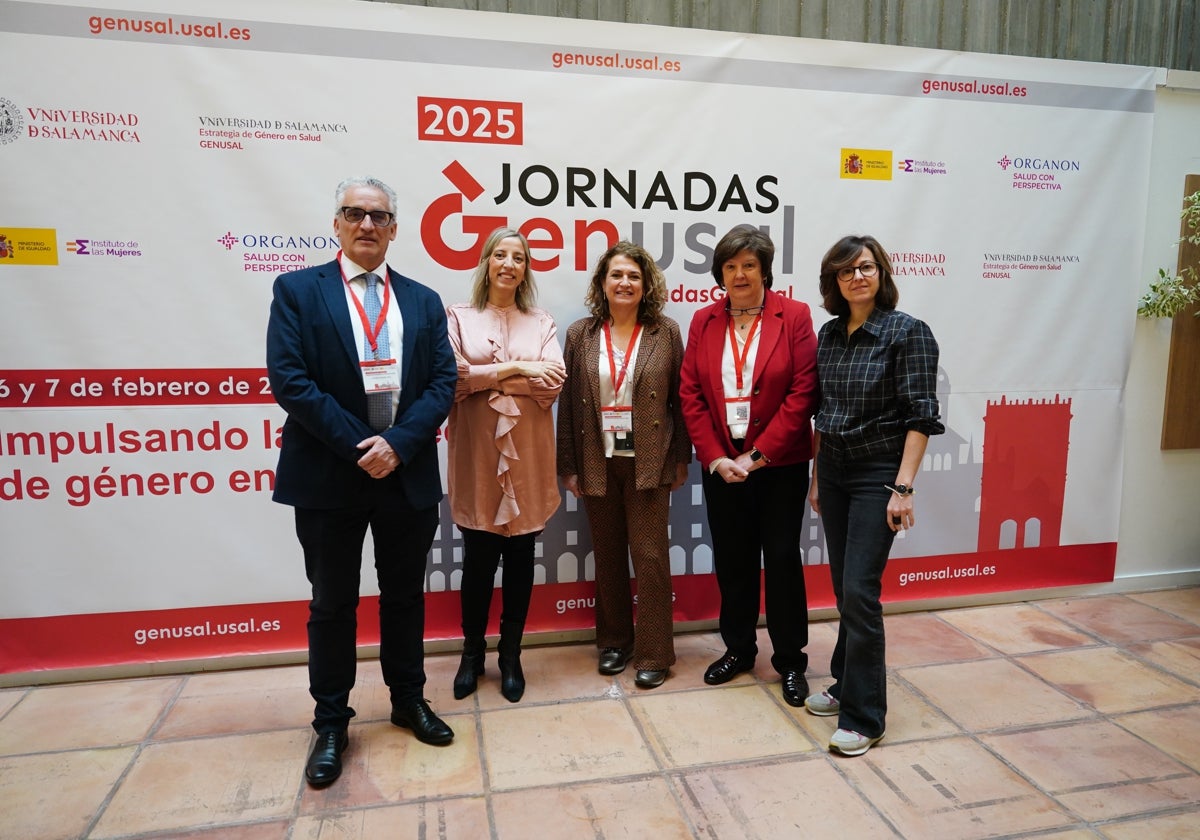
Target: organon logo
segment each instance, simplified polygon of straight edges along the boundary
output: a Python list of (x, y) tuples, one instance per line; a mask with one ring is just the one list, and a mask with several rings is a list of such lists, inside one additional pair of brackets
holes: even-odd
[(223, 246), (227, 252), (239, 251), (244, 272), (281, 272), (305, 267), (314, 253), (318, 259), (325, 260), (331, 252), (336, 252), (339, 247), (339, 241), (335, 236), (320, 234), (300, 234), (269, 232), (235, 234), (228, 230), (224, 235), (216, 239), (216, 243)]
[(1013, 163), (1006, 154), (997, 162), (1003, 171), (1007, 171), (1007, 168)]

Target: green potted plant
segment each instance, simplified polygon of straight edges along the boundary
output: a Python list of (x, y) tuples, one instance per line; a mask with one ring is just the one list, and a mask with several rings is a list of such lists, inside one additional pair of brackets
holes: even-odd
[[(1158, 271), (1158, 280), (1151, 282), (1147, 291), (1139, 300), (1137, 315), (1148, 318), (1171, 318), (1188, 307), (1200, 303), (1200, 285), (1196, 267), (1190, 265), (1185, 267), (1177, 274), (1172, 274), (1160, 267)], [(1200, 190), (1186, 196), (1181, 214), (1187, 234), (1176, 243), (1188, 243), (1200, 246)], [(1200, 317), (1200, 308), (1193, 315)]]

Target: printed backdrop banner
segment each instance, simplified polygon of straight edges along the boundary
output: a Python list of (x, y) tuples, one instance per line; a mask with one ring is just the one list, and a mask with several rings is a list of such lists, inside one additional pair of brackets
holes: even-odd
[[(289, 509), (270, 502), (282, 415), (266, 386), (263, 336), (276, 275), (334, 258), (334, 186), (347, 175), (379, 176), (399, 192), (399, 230), (388, 263), (437, 289), (447, 303), (464, 300), (484, 236), (501, 223), (519, 227), (531, 241), (541, 303), (564, 329), (584, 313), (583, 292), (597, 257), (619, 237), (643, 242), (666, 272), (670, 314), (685, 327), (697, 308), (722, 296), (710, 273), (715, 241), (740, 222), (762, 226), (776, 242), (775, 290), (808, 303), (819, 328), (818, 264), (826, 248), (845, 233), (872, 233), (892, 252), (903, 309), (929, 322), (941, 345), (940, 401), (948, 433), (932, 440), (918, 481), (918, 526), (898, 539), (884, 583), (887, 600), (924, 599), (1112, 580), (1120, 503), (1123, 387), (1132, 345), (1131, 282), (1139, 267), (1153, 113), (1154, 69), (354, 2), (131, 2), (120, 8), (0, 0), (0, 553), (0, 673), (303, 650), (308, 589)], [(569, 496), (541, 538), (531, 630), (587, 629), (593, 625), (593, 562), (584, 511)], [(670, 542), (678, 621), (713, 619), (718, 604), (697, 464), (673, 498)], [(429, 638), (457, 636), (461, 541), (444, 509), (428, 568)], [(814, 609), (833, 605), (819, 520), (806, 507), (805, 564)], [(368, 596), (360, 643), (378, 642)], [(378, 593), (367, 562), (364, 591)]]

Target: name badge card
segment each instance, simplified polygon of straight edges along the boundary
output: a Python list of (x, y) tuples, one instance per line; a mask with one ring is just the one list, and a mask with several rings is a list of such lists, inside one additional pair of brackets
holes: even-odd
[(632, 406), (603, 406), (601, 412), (602, 432), (631, 432), (633, 427), (632, 414)]
[(368, 394), (400, 391), (400, 378), (398, 365), (395, 359), (381, 359), (379, 360), (368, 360), (360, 362), (365, 390)]
[(726, 422), (729, 425), (740, 424), (747, 424), (750, 419), (750, 397), (726, 398)]

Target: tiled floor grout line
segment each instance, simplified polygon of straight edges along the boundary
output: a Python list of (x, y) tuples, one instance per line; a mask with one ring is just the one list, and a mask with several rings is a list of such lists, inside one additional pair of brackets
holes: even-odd
[[(134, 748), (123, 770), (114, 781), (83, 832), (82, 837), (89, 837), (99, 824), (125, 781), (129, 777), (143, 752), (149, 747), (156, 743), (155, 734), (173, 708), (188, 682), (189, 675), (183, 675), (178, 681), (176, 688), (169, 698), (164, 702), (158, 714), (137, 742), (129, 744)], [(122, 744), (105, 745), (102, 749), (121, 749)]]
[[(1014, 778), (1010, 790), (1028, 790), (1030, 806), (1039, 808), (1047, 822), (1059, 813), (1066, 824), (996, 835), (993, 840), (1023, 840), (1041, 837), (1087, 836), (1102, 840), (1111, 836), (1130, 836), (1144, 824), (1200, 814), (1200, 800), (1173, 802), (1166, 791), (1200, 791), (1200, 768), (1193, 756), (1197, 742), (1193, 734), (1181, 743), (1170, 739), (1169, 728), (1177, 721), (1196, 721), (1200, 712), (1200, 680), (1187, 667), (1199, 650), (1200, 624), (1189, 600), (1147, 597), (1145, 601), (1124, 592), (1112, 595), (1080, 596), (1042, 602), (1030, 601), (995, 606), (1033, 609), (1046, 620), (1035, 625), (1036, 630), (1023, 633), (1003, 631), (1007, 613), (956, 623), (946, 616), (974, 609), (919, 611), (935, 620), (921, 618), (906, 628), (909, 640), (937, 625), (966, 641), (946, 641), (946, 659), (934, 660), (935, 645), (926, 640), (924, 649), (915, 648), (907, 663), (887, 666), (888, 681), (941, 719), (915, 728), (910, 717), (897, 746), (911, 750), (910, 756), (924, 756), (923, 746), (962, 740), (971, 745), (970, 751), (955, 753), (948, 747), (933, 747), (931, 755), (968, 756), (975, 750), (992, 761)], [(303, 754), (297, 759), (295, 795), (286, 810), (277, 816), (254, 817), (251, 810), (228, 810), (210, 822), (172, 830), (146, 828), (116, 835), (116, 840), (146, 840), (211, 832), (214, 839), (226, 831), (242, 831), (255, 836), (272, 836), (273, 826), (285, 826), (283, 838), (302, 840), (298, 823), (374, 811), (385, 813), (398, 806), (413, 808), (429, 826), (429, 837), (439, 836), (437, 825), (453, 824), (456, 813), (472, 813), (482, 827), (484, 818), (490, 840), (508, 840), (513, 827), (514, 802), (536, 802), (541, 795), (549, 801), (557, 794), (583, 808), (585, 827), (590, 816), (597, 837), (608, 836), (600, 826), (606, 812), (591, 787), (618, 791), (629, 785), (666, 784), (668, 795), (659, 803), (667, 811), (675, 810), (675, 823), (697, 840), (720, 840), (720, 820), (727, 820), (747, 803), (745, 786), (739, 788), (739, 772), (758, 773), (762, 778), (771, 779), (770, 768), (776, 765), (796, 774), (796, 784), (802, 786), (808, 770), (821, 766), (833, 772), (850, 793), (844, 801), (856, 800), (891, 835), (905, 840), (905, 826), (911, 829), (920, 810), (933, 814), (916, 794), (911, 802), (903, 796), (921, 788), (907, 787), (896, 763), (889, 764), (884, 753), (849, 759), (830, 754), (820, 736), (825, 727), (810, 725), (804, 710), (787, 706), (780, 695), (777, 675), (762, 667), (724, 686), (693, 685), (696, 649), (708, 649), (707, 642), (693, 645), (686, 667), (688, 683), (677, 689), (647, 691), (636, 689), (629, 678), (613, 678), (608, 691), (618, 687), (619, 693), (591, 695), (566, 678), (561, 683), (570, 694), (555, 699), (551, 691), (534, 695), (540, 699), (514, 704), (497, 703), (492, 696), (500, 686), (494, 673), (468, 701), (437, 701), (435, 708), (456, 730), (474, 727), (476, 753), (469, 761), (478, 763), (479, 787), (460, 776), (453, 793), (440, 793), (435, 782), (425, 782), (424, 795), (406, 798), (402, 787), (400, 796), (387, 800), (369, 798), (365, 801), (311, 800), (305, 812), (306, 789), (302, 770)], [(178, 675), (160, 674), (110, 681), (160, 683), (159, 678), (176, 679), (173, 689), (163, 685), (160, 707), (150, 706), (146, 697), (155, 692), (121, 688), (111, 696), (138, 698), (144, 717), (121, 718), (119, 708), (105, 707), (110, 720), (149, 721), (140, 737), (128, 737), (131, 726), (113, 727), (114, 739), (95, 746), (39, 749), (35, 746), (70, 743), (60, 738), (36, 741), (9, 740), (9, 744), (31, 750), (0, 755), (0, 763), (43, 757), (50, 759), (46, 766), (54, 767), (53, 755), (78, 756), (130, 749), (126, 763), (108, 762), (114, 776), (106, 789), (97, 790), (98, 802), (79, 837), (91, 837), (104, 822), (107, 831), (122, 831), (118, 813), (124, 808), (128, 816), (129, 799), (113, 808), (118, 795), (131, 793), (125, 789), (140, 762), (160, 761), (163, 753), (157, 747), (177, 747), (187, 756), (188, 743), (227, 739), (231, 753), (238, 751), (240, 738), (275, 733), (298, 733), (302, 728), (279, 724), (285, 717), (259, 718), (262, 729), (204, 729), (196, 724), (207, 711), (206, 702), (221, 703), (224, 696), (201, 684), (207, 673)], [(594, 776), (558, 783), (544, 772), (534, 785), (495, 789), (494, 766), (484, 739), (485, 727), (503, 726), (503, 714), (563, 707), (563, 714), (554, 714), (555, 725), (575, 725), (571, 706), (580, 706), (615, 698), (629, 720), (628, 745), (614, 755), (633, 755), (625, 750), (643, 749), (651, 761), (640, 764), (653, 770), (604, 776), (605, 766), (597, 766)], [(734, 749), (710, 754), (724, 757), (710, 762), (683, 764), (711, 753), (688, 746), (690, 739), (678, 740), (680, 731), (691, 734), (692, 729), (672, 727), (657, 704), (660, 695), (698, 695), (678, 708), (704, 711), (705, 699), (723, 700), (714, 692), (748, 688), (753, 685), (756, 691), (743, 694), (758, 721), (780, 713), (789, 719), (788, 736), (774, 747), (798, 747), (790, 752), (766, 755), (772, 745), (760, 738), (758, 751)], [(1049, 733), (1061, 729), (1068, 736), (1085, 734), (1089, 726), (1112, 727), (1094, 730), (1131, 747), (1142, 758), (1128, 770), (1134, 777), (1123, 778), (1112, 771), (1094, 774), (1081, 763), (1079, 775), (1050, 772), (1048, 764), (1025, 760), (1043, 745), (1058, 746), (1053, 737), (1022, 738), (1032, 733)], [(1005, 685), (1008, 665), (1022, 673), (1017, 685), (1029, 685), (1037, 699), (1047, 689), (1045, 709), (1031, 705), (1027, 714), (1009, 716), (1000, 709), (946, 706), (948, 698), (970, 698), (972, 693), (948, 689), (959, 675), (986, 674), (992, 685)], [(29, 705), (41, 690), (54, 691), (59, 685), (20, 687), (2, 691), (9, 703), (0, 719), (0, 726), (6, 721), (51, 720), (46, 710), (57, 708), (46, 694), (35, 707), (41, 716), (30, 717)], [(1143, 674), (1157, 690), (1162, 676), (1163, 693), (1147, 694), (1139, 682), (1125, 683), (1125, 692), (1112, 690), (1121, 683), (1103, 683), (1104, 674), (1089, 662), (1112, 663), (1124, 673)], [(356, 719), (356, 725), (375, 725), (387, 721), (387, 712), (380, 712), (377, 693), (366, 710), (370, 717)], [(525, 765), (508, 760), (499, 766), (506, 784), (521, 781)], [(1087, 794), (1103, 797), (1107, 791), (1124, 803), (1108, 811)], [(994, 692), (988, 697), (979, 696), (979, 703), (1022, 702), (1019, 694), (1007, 699)], [(921, 676), (922, 671), (966, 665), (961, 671), (947, 671), (945, 677)], [(894, 793), (903, 799), (889, 802), (875, 778), (893, 786)], [(809, 685), (818, 691), (829, 678), (822, 662), (818, 677)], [(62, 693), (76, 720), (82, 706), (66, 692)], [(750, 813), (752, 833), (745, 836), (759, 840), (766, 837)], [(733, 709), (742, 698), (729, 694), (718, 708)], [(236, 726), (236, 716), (226, 709), (221, 726)], [(1069, 701), (1081, 714), (1070, 718), (1070, 707), (1063, 706), (1050, 695)], [(1171, 763), (1155, 770), (1154, 753), (1168, 757)], [(434, 664), (439, 683), (444, 679), (445, 661)], [(542, 661), (570, 662), (572, 670), (576, 661), (567, 655)], [(1052, 646), (1056, 627), (1062, 628), (1063, 642)], [(1097, 600), (1097, 609), (1090, 613), (1080, 602)], [(1139, 628), (1146, 628), (1147, 639), (1129, 638)], [(608, 766), (629, 770), (636, 765), (608, 762)], [(986, 798), (967, 803), (971, 808), (987, 806)], [(440, 699), (449, 688), (440, 684), (435, 688)], [(1076, 673), (1083, 675), (1080, 690), (1074, 687)], [(836, 626), (836, 618), (812, 623)], [(1034, 668), (1040, 656), (1046, 663), (1040, 672)], [(1024, 649), (1048, 640), (1044, 649)], [(537, 729), (540, 738), (555, 729)], [(606, 714), (614, 721), (619, 717), (611, 708)], [(282, 707), (290, 720), (290, 701)], [(1021, 612), (1009, 614), (1009, 618), (1032, 615)], [(1007, 718), (1029, 723), (1001, 723)], [(278, 803), (286, 806), (290, 800), (280, 796)], [(973, 657), (967, 641), (979, 652)], [(672, 751), (673, 744), (683, 751), (677, 755)], [(509, 736), (511, 744), (526, 744)], [(79, 766), (77, 759), (62, 766)], [(1036, 827), (1037, 821), (1027, 820), (1024, 824)], [(225, 690), (236, 697), (236, 687)], [(669, 727), (660, 733), (659, 722)], [(763, 692), (768, 703), (757, 698)], [(564, 645), (573, 648), (586, 642)], [(255, 685), (268, 685), (261, 678)], [(374, 821), (389, 819), (381, 814)], [(1054, 710), (1054, 720), (1045, 710)], [(6, 801), (0, 798), (0, 812)], [(579, 713), (580, 725), (587, 726)], [(1033, 805), (1035, 793), (1040, 804)], [(698, 636), (713, 631), (697, 631)], [(954, 717), (946, 709), (957, 710)], [(0, 815), (0, 835), (4, 824)]]

